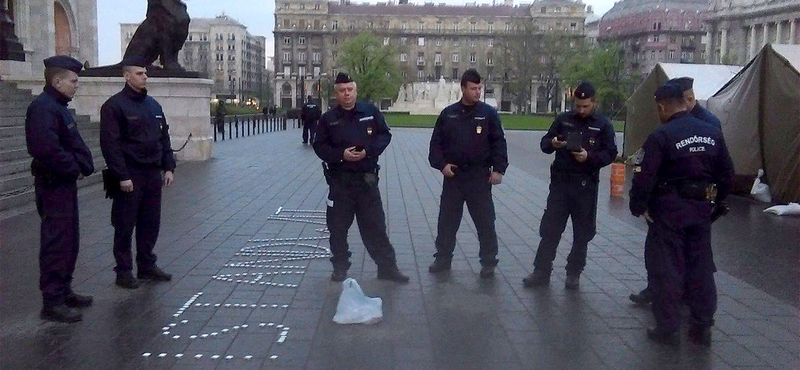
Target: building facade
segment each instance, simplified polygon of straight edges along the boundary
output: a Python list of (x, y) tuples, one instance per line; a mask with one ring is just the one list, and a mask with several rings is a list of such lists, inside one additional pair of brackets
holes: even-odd
[(69, 55), (92, 66), (96, 66), (98, 62), (97, 21), (97, 0), (0, 0), (0, 9), (5, 9), (8, 17), (13, 23), (13, 31), (24, 49), (25, 61), (0, 61), (0, 76), (10, 79), (34, 79), (43, 80), (44, 67), (41, 60), (54, 55)]
[(625, 51), (626, 63), (631, 71), (637, 71), (643, 78), (659, 63), (704, 63), (706, 50), (702, 40), (706, 32), (703, 22), (709, 5), (707, 0), (623, 0), (618, 2), (600, 19), (598, 41), (612, 41), (620, 43)]
[[(265, 37), (252, 35), (247, 31), (247, 27), (224, 14), (213, 18), (193, 18), (190, 23), (188, 37), (179, 55), (179, 61), (186, 70), (199, 72), (215, 82), (212, 93), (220, 98), (236, 99), (243, 102), (264, 98), (264, 85), (267, 81), (265, 76), (266, 62)], [(135, 23), (120, 24), (122, 54), (123, 54), (139, 24)]]
[(761, 48), (768, 43), (785, 44), (800, 44), (797, 29), (800, 24), (800, 1), (796, 0), (712, 0), (706, 21), (707, 29), (706, 62), (716, 64), (728, 64), (743, 65), (750, 61)]
[(384, 45), (392, 45), (396, 51), (404, 82), (439, 80), (441, 76), (447, 80), (458, 80), (466, 69), (475, 68), (487, 79), (486, 94), (495, 94), (501, 90), (497, 84), (502, 75), (497, 70), (496, 44), (520, 22), (529, 22), (543, 32), (560, 31), (584, 37), (585, 6), (581, 1), (563, 0), (540, 0), (527, 5), (514, 5), (510, 0), (501, 5), (484, 5), (470, 4), (461, 6), (427, 3), (420, 5), (401, 3), (352, 4), (346, 1), (330, 2), (323, 0), (277, 0), (275, 15), (275, 79), (276, 105), (285, 108), (299, 107), (306, 94), (322, 100), (326, 93), (324, 88), (341, 69), (337, 46), (348, 38), (365, 31), (381, 38)]

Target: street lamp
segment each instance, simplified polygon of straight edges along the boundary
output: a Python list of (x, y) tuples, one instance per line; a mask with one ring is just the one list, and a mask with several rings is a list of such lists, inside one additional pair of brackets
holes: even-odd
[(327, 73), (323, 73), (325, 72), (318, 74), (318, 78), (317, 91), (320, 109), (322, 109), (322, 102), (321, 85), (321, 81), (323, 77), (327, 77)]

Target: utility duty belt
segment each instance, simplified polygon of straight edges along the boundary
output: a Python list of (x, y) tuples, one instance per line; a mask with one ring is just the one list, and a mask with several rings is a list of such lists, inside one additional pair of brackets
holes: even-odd
[(370, 171), (349, 171), (337, 169), (331, 169), (324, 161), (322, 165), (326, 181), (330, 185), (334, 181), (340, 181), (346, 185), (363, 186), (371, 187), (377, 185), (380, 166), (376, 165), (374, 170)]
[(717, 188), (716, 184), (701, 180), (679, 180), (677, 181), (671, 181), (659, 182), (657, 186), (657, 192), (661, 194), (677, 193), (682, 198), (697, 200), (704, 200), (714, 202), (717, 196)]

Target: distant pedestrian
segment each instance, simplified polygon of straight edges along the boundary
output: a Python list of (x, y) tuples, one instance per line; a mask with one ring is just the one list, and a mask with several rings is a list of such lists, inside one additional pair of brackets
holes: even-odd
[(316, 129), (317, 123), (321, 115), (321, 109), (318, 104), (314, 101), (312, 96), (309, 95), (306, 102), (302, 108), (301, 113), (301, 118), (303, 126), (302, 140), (303, 144), (313, 143)]
[(460, 102), (448, 106), (440, 114), (435, 124), (430, 142), (429, 163), (444, 175), (437, 230), (435, 261), (429, 268), (429, 272), (436, 273), (450, 269), (456, 242), (456, 235), (462, 219), (464, 203), (466, 203), (477, 230), (480, 247), (479, 255), (482, 267), (480, 277), (491, 278), (497, 264), (498, 243), (495, 228), (495, 210), (491, 192), (492, 186), (500, 184), (508, 165), (507, 146), (499, 116), (494, 108), (480, 101), (482, 86), (480, 73), (473, 69), (468, 69), (461, 77), (462, 98)]
[(114, 255), (116, 263), (116, 285), (128, 289), (137, 289), (141, 284), (132, 274), (133, 263), (131, 250), (134, 228), (136, 233), (136, 259), (138, 279), (168, 281), (173, 277), (156, 266), (157, 258), (153, 251), (159, 234), (161, 219), (162, 186), (170, 187), (174, 180), (175, 161), (170, 141), (169, 130), (161, 105), (147, 94), (146, 84), (147, 80), (146, 60), (140, 57), (130, 57), (123, 60), (123, 73), (126, 83), (121, 92), (108, 99), (101, 108), (101, 128), (100, 139), (102, 152), (109, 170), (119, 182), (120, 190), (113, 195), (111, 222), (114, 228)]
[(636, 162), (630, 197), (630, 211), (635, 216), (644, 216), (648, 223), (651, 238), (645, 245), (645, 261), (653, 295), (652, 310), (656, 320), (656, 327), (647, 331), (648, 338), (660, 343), (675, 345), (679, 343), (680, 316), (679, 307), (680, 298), (686, 293), (691, 314), (690, 342), (707, 346), (711, 344), (711, 328), (717, 305), (717, 294), (713, 275), (716, 270), (710, 243), (711, 218), (714, 202), (724, 202), (731, 189), (734, 175), (732, 161), (720, 130), (697, 119), (689, 113), (680, 86), (668, 83), (658, 88), (655, 93), (659, 118), (663, 124), (649, 135)]
[(42, 93), (29, 105), (26, 114), (25, 127), (27, 150), (32, 157), (31, 170), (34, 177), (35, 199), (38, 213), (41, 218), (39, 263), (40, 271), (39, 287), (42, 293), (43, 307), (39, 316), (45, 320), (70, 323), (82, 320), (82, 314), (72, 308), (91, 306), (93, 297), (74, 293), (71, 285), (80, 245), (77, 179), (94, 173), (92, 154), (80, 135), (75, 119), (68, 109), (68, 104), (74, 96), (79, 86), (77, 73), (81, 71), (82, 63), (68, 56), (54, 56), (44, 60), (45, 86)]
[(217, 127), (218, 132), (224, 133), (224, 126), (225, 116), (227, 115), (227, 111), (225, 103), (223, 100), (219, 100), (215, 110), (215, 123)]
[(610, 164), (617, 156), (614, 130), (609, 120), (596, 112), (597, 101), (594, 87), (589, 82), (583, 82), (574, 91), (574, 99), (575, 110), (558, 115), (550, 128), (541, 141), (541, 149), (545, 154), (555, 153), (555, 158), (550, 168), (551, 177), (550, 190), (539, 231), (541, 238), (534, 262), (534, 271), (522, 280), (525, 287), (548, 285), (557, 248), (568, 219), (572, 218), (573, 238), (572, 248), (567, 258), (565, 288), (570, 289), (579, 289), (580, 276), (586, 264), (588, 244), (596, 234), (596, 219), (599, 173), (600, 169)]
[(330, 236), (331, 261), (333, 265), (332, 281), (344, 281), (351, 265), (349, 247), (347, 240), (348, 232), (355, 217), (367, 251), (378, 267), (378, 279), (404, 283), (409, 281), (409, 277), (401, 273), (397, 266), (395, 251), (388, 238), (384, 213), (378, 184), (379, 178), (378, 158), (391, 142), (391, 134), (382, 114), (374, 105), (357, 101), (357, 85), (346, 73), (339, 73), (336, 77), (334, 86), (338, 107), (325, 113), (320, 120), (313, 146), (316, 153), (328, 166), (325, 175), (330, 187), (328, 196), (326, 218)]

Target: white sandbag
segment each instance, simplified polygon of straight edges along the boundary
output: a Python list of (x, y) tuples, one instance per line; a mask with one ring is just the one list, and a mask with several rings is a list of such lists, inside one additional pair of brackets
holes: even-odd
[(762, 202), (769, 203), (771, 202), (771, 196), (769, 186), (761, 181), (761, 179), (764, 174), (763, 169), (759, 169), (757, 177), (755, 180), (750, 192), (753, 198)]
[(378, 297), (372, 298), (365, 295), (356, 280), (352, 278), (348, 278), (343, 283), (343, 289), (339, 299), (336, 312), (333, 321), (339, 324), (374, 324), (380, 322), (383, 316), (382, 311), (382, 299)]
[(800, 215), (800, 204), (796, 203), (790, 203), (787, 205), (778, 205), (770, 207), (764, 210), (765, 213), (770, 213), (781, 216), (784, 215)]

